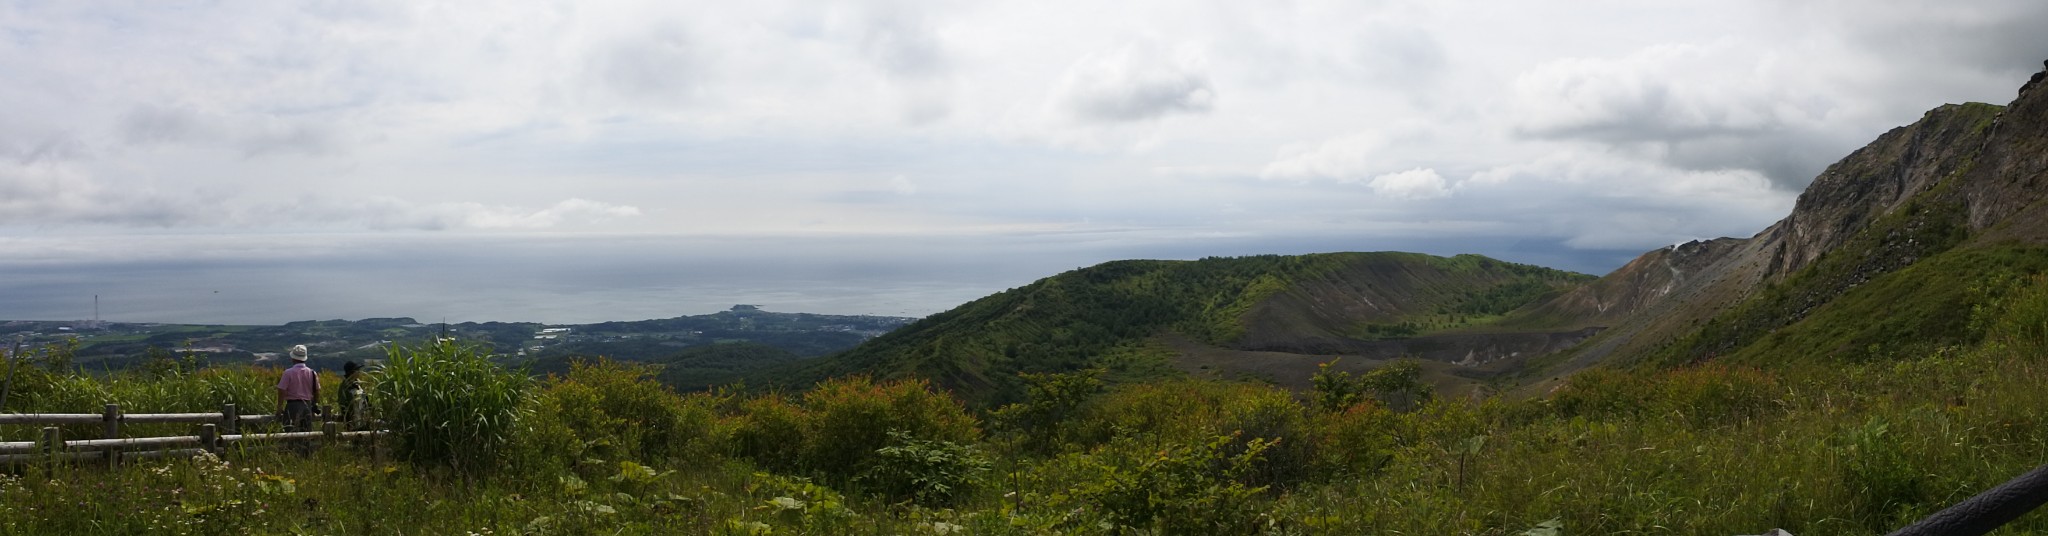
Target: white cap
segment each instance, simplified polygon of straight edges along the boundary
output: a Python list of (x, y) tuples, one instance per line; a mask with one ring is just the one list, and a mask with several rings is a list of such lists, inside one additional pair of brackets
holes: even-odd
[(308, 361), (307, 350), (306, 345), (295, 345), (290, 350), (290, 355), (292, 360), (301, 362)]

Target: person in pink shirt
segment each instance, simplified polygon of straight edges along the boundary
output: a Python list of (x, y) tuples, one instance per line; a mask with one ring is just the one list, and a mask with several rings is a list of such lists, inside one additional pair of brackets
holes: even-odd
[(307, 366), (308, 355), (305, 345), (296, 345), (290, 349), (290, 356), (294, 364), (283, 372), (277, 385), (278, 395), (278, 412), (281, 416), (286, 431), (312, 431), (312, 418), (315, 413), (314, 401), (318, 399), (320, 386), (317, 374)]

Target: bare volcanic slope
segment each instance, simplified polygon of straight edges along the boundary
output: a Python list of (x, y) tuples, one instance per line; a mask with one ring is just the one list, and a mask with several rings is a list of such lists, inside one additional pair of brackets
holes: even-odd
[(1917, 339), (1925, 343), (1958, 342), (1972, 337), (1968, 324), (1971, 305), (1996, 297), (1984, 288), (1997, 280), (2037, 273), (2048, 258), (2039, 248), (2048, 238), (2048, 86), (2038, 74), (2008, 107), (1976, 103), (1938, 106), (1913, 124), (1891, 130), (1828, 168), (1807, 187), (1789, 216), (1748, 239), (1726, 238), (1654, 250), (1596, 282), (1524, 311), (1503, 325), (1552, 328), (1598, 325), (1610, 328), (1539, 371), (1552, 376), (1607, 361), (1677, 364), (1742, 354), (1747, 359), (1782, 359), (1789, 355), (1868, 353), (1871, 346)]

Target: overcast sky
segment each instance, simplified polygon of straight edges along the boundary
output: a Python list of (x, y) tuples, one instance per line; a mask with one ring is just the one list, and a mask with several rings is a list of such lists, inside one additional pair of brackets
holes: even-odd
[[(1828, 163), (1942, 102), (2006, 102), (2048, 54), (2048, 1), (1393, 1), (923, 2), (919, 1), (349, 2), (0, 2), (0, 244), (9, 258), (49, 262), (201, 254), (236, 237), (564, 234), (976, 239), (1041, 241), (1059, 237), (1154, 245), (1227, 237), (1240, 244), (1318, 237), (1347, 250), (1431, 239), (1439, 252), (1506, 241), (1588, 260), (1569, 267), (1603, 272), (1631, 253), (1693, 238), (1750, 235), (1787, 213), (1800, 189)], [(188, 246), (151, 249), (118, 244), (167, 241)]]

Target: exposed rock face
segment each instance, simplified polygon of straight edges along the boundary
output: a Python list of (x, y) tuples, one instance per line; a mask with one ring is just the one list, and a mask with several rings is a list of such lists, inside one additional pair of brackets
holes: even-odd
[(1688, 333), (1701, 322), (1733, 307), (1765, 288), (1831, 257), (1825, 280), (1812, 282), (1810, 295), (1800, 297), (1807, 305), (1779, 321), (1787, 323), (1858, 284), (1969, 240), (2048, 242), (2048, 106), (2048, 92), (2037, 87), (2048, 73), (2037, 74), (2008, 107), (1977, 103), (1939, 106), (1911, 125), (1893, 129), (1829, 167), (1810, 184), (1787, 217), (1748, 239), (1724, 238), (1651, 251), (1598, 281), (1535, 309), (1559, 325), (1612, 327), (1575, 352), (1566, 368), (1573, 369), (1616, 356), (1639, 355)]
[(1791, 215), (1757, 235), (1775, 248), (1769, 274), (1779, 277), (1795, 272), (1836, 247), (1880, 217), (1894, 212), (1910, 199), (1932, 190), (1937, 183), (1950, 179), (1973, 163), (1970, 157), (1986, 146), (1987, 132), (2002, 108), (1980, 103), (1944, 105), (1926, 113), (1921, 120), (1909, 126), (1896, 128), (1826, 169), (1803, 191)]
[(1650, 313), (1674, 294), (1682, 294), (1702, 285), (1701, 277), (1714, 275), (1713, 268), (1732, 254), (1742, 251), (1750, 241), (1746, 239), (1722, 238), (1706, 241), (1694, 241), (1648, 252), (1597, 281), (1569, 292), (1528, 312), (1524, 317), (1559, 322), (1558, 327), (1587, 327), (1614, 326)]

